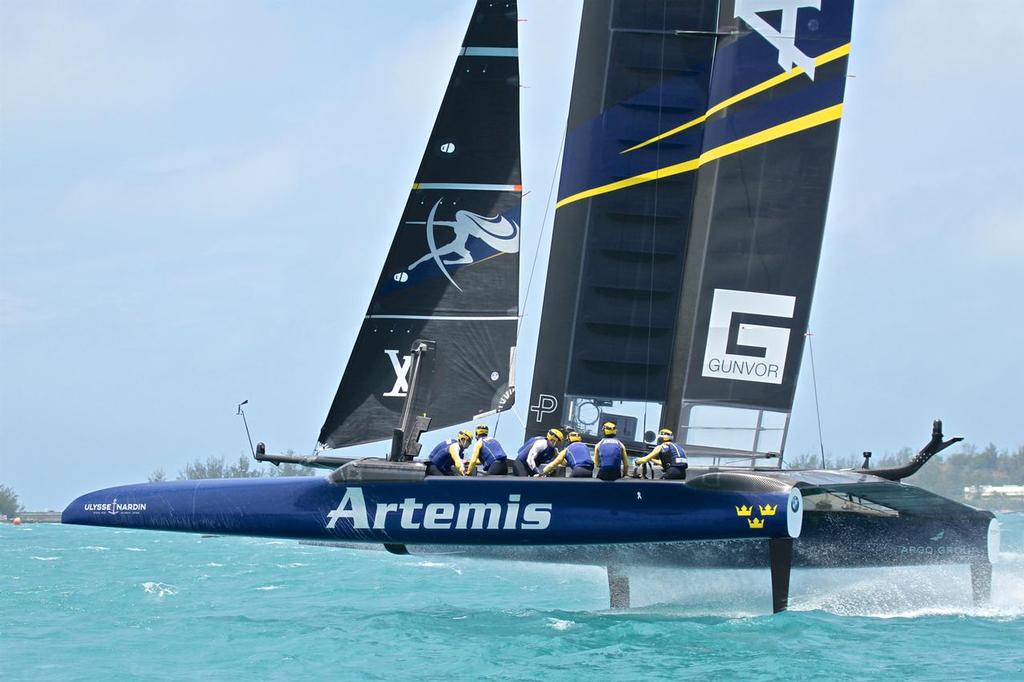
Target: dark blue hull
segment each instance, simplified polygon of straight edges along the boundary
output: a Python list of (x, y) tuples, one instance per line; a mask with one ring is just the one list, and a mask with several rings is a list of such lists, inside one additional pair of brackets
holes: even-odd
[(802, 499), (798, 489), (766, 492), (711, 491), (673, 482), (625, 480), (606, 482), (600, 480), (427, 477), (415, 482), (382, 482), (335, 484), (321, 477), (196, 480), (122, 486), (89, 493), (73, 501), (62, 514), (62, 523), (160, 530), (378, 544), (534, 546), (681, 542), (701, 540), (761, 539), (799, 536), (803, 512)]

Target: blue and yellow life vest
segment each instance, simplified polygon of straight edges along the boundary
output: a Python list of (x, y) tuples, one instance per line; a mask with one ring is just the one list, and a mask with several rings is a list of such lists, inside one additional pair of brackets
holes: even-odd
[(572, 468), (583, 467), (593, 469), (593, 463), (589, 447), (584, 442), (574, 442), (567, 446), (566, 451), (566, 463)]
[(432, 463), (445, 474), (451, 472), (454, 467), (454, 462), (449, 452), (449, 447), (453, 444), (459, 445), (460, 455), (463, 450), (456, 439), (448, 439), (436, 445), (429, 455), (430, 462)]
[(660, 462), (663, 469), (667, 469), (672, 466), (681, 467), (688, 465), (688, 460), (683, 448), (677, 444), (672, 442), (665, 442), (660, 445), (661, 449), (659, 452)]
[(526, 462), (530, 451), (537, 441), (545, 441), (545, 449), (540, 451), (535, 459), (535, 463), (538, 467), (551, 461), (557, 454), (557, 449), (548, 445), (544, 436), (536, 436), (527, 440), (517, 453), (517, 461)]
[(480, 439), (480, 458), (485, 469), (495, 462), (501, 460), (507, 459), (507, 455), (500, 444), (495, 438), (488, 436)]
[(600, 469), (620, 469), (622, 466), (622, 454), (625, 450), (624, 445), (617, 438), (604, 438), (594, 447), (597, 454)]

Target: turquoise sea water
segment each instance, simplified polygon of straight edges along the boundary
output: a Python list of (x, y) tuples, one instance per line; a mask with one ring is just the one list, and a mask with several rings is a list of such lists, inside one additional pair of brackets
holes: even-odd
[(771, 616), (768, 571), (644, 571), (633, 578), (633, 610), (609, 611), (604, 572), (592, 567), (521, 564), (446, 557), (398, 557), (381, 552), (298, 545), (293, 542), (51, 525), (0, 526), (0, 680), (185, 679), (485, 679), (502, 680), (765, 679), (852, 679), (879, 678), (1024, 680), (1024, 514), (1003, 515), (1003, 556), (995, 568), (992, 605), (972, 607), (967, 567), (794, 571), (789, 613)]

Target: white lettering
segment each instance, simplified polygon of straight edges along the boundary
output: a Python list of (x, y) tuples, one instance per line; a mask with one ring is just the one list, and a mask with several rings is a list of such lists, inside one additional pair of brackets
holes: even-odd
[[(369, 512), (361, 487), (348, 487), (336, 508), (327, 513), (327, 529), (337, 528), (338, 521), (347, 520), (353, 529), (388, 530), (389, 514), (399, 516), (398, 525), (405, 530), (416, 530), (421, 528), (429, 530), (541, 530), (550, 527), (553, 505), (549, 503), (532, 503), (522, 507), (520, 494), (509, 495), (507, 504), (478, 502), (456, 503), (436, 503), (424, 504), (411, 497), (405, 498), (399, 503), (375, 503)], [(106, 511), (121, 505), (93, 504), (85, 505), (87, 510)], [(392, 516), (391, 521), (393, 528), (396, 520)]]
[(380, 527), (381, 528), (385, 527), (387, 514), (398, 510), (398, 505), (385, 503), (386, 504), (378, 504), (375, 509), (373, 525), (374, 528)]
[(344, 496), (336, 509), (328, 513), (329, 521), (326, 528), (333, 529), (339, 519), (351, 519), (353, 529), (370, 529), (367, 516), (364, 497), (361, 488), (357, 487), (346, 488)]
[(515, 529), (519, 513), (519, 506), (520, 495), (509, 495), (509, 502), (503, 528), (506, 530), (510, 530)]
[(537, 404), (530, 407), (530, 411), (535, 413), (537, 422), (542, 422), (545, 415), (553, 413), (558, 408), (558, 401), (556, 397), (548, 394), (539, 394)]
[(383, 394), (384, 397), (405, 397), (408, 392), (408, 374), (411, 368), (412, 362), (412, 355), (405, 355), (399, 360), (399, 350), (385, 350), (384, 352), (389, 358), (396, 375), (396, 380), (391, 390)]
[(523, 515), (523, 521), (521, 527), (524, 529), (535, 529), (540, 530), (545, 529), (550, 525), (552, 504), (544, 504), (534, 503), (526, 506)]
[(455, 505), (444, 503), (438, 503), (436, 504), (428, 504), (425, 509), (424, 513), (423, 528), (432, 530), (450, 529), (452, 521), (455, 515)]
[(414, 522), (412, 517), (414, 512), (423, 509), (423, 505), (416, 503), (415, 498), (405, 498), (400, 506), (402, 511), (401, 526), (404, 529), (419, 529), (419, 524)]
[[(485, 518), (487, 530), (495, 530), (499, 528), (501, 505), (494, 503), (469, 503), (471, 504), (460, 504), (455, 529), (483, 529)], [(467, 526), (471, 515), (473, 519), (472, 526)]]

